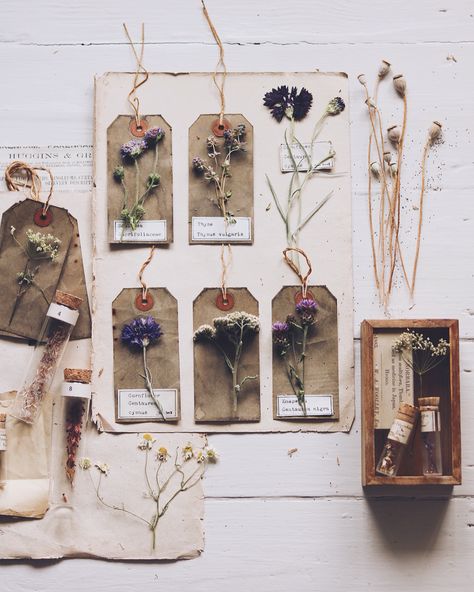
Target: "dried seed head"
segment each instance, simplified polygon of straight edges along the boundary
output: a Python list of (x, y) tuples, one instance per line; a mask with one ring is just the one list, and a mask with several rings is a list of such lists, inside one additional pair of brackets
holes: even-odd
[(388, 73), (390, 71), (391, 63), (385, 60), (382, 60), (381, 64), (379, 68), (378, 75), (379, 79), (383, 79)]
[(384, 152), (383, 157), (384, 160), (389, 166), (392, 161), (392, 156), (390, 152), (389, 151), (385, 151), (387, 152)]
[(396, 145), (399, 143), (401, 136), (401, 127), (398, 125), (394, 125), (387, 129), (387, 136), (390, 141), (394, 144)]
[(376, 105), (372, 98), (367, 98), (365, 102), (369, 109), (376, 109)]
[(357, 76), (358, 80), (362, 86), (366, 87), (367, 85), (364, 73)]
[(390, 172), (392, 176), (396, 176), (398, 173), (398, 166), (396, 162), (391, 162), (389, 166), (390, 166)]
[(406, 93), (406, 81), (405, 77), (401, 74), (400, 74), (393, 77), (393, 82), (395, 89), (401, 97), (404, 97)]
[(441, 123), (437, 121), (433, 121), (433, 122), (430, 127), (428, 133), (428, 137), (431, 144), (432, 144), (437, 140), (440, 138), (442, 131), (442, 125)]
[(373, 161), (375, 162), (370, 163), (370, 170), (374, 177), (378, 179), (379, 178), (380, 178), (381, 173), (381, 169), (379, 164), (377, 161)]

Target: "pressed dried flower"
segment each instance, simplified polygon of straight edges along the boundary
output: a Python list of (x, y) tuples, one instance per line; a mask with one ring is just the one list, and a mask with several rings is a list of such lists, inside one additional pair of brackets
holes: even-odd
[(206, 457), (203, 451), (201, 450), (196, 450), (194, 454), (195, 457), (197, 462), (200, 463), (204, 463), (206, 459)]
[(342, 98), (340, 97), (334, 97), (328, 104), (326, 110), (327, 113), (332, 116), (340, 114), (345, 108), (345, 104)]
[(150, 148), (154, 147), (157, 143), (163, 139), (165, 135), (165, 133), (163, 129), (159, 127), (153, 127), (148, 129), (144, 136), (143, 141), (146, 147)]
[(125, 174), (125, 170), (123, 166), (119, 165), (114, 168), (113, 172), (113, 176), (114, 180), (118, 182), (122, 182), (124, 180)]
[(157, 451), (157, 459), (161, 462), (166, 462), (169, 456), (169, 454), (167, 448), (162, 446), (163, 447), (159, 447)]
[(79, 467), (83, 470), (87, 470), (91, 468), (93, 463), (92, 463), (91, 459), (87, 457), (84, 457), (80, 459), (78, 463)]
[(398, 125), (394, 125), (387, 129), (387, 136), (390, 141), (395, 145), (399, 145), (398, 144), (401, 138), (402, 130), (400, 126)]
[(318, 308), (317, 302), (309, 298), (305, 298), (300, 301), (296, 306), (296, 311), (301, 318), (302, 325), (310, 325), (314, 323), (314, 316)]
[(183, 457), (185, 461), (191, 460), (193, 457), (194, 453), (192, 445), (188, 443), (183, 447), (182, 451)]
[(138, 447), (141, 450), (151, 450), (152, 447), (155, 440), (151, 434), (147, 433), (146, 433), (142, 435), (142, 440), (139, 442)]
[(272, 116), (280, 123), (284, 116), (291, 120), (298, 121), (302, 120), (308, 113), (312, 105), (313, 97), (311, 93), (303, 87), (300, 91), (295, 87), (291, 87), (291, 91), (287, 85), (282, 85), (266, 93), (263, 100), (264, 106), (270, 109)]
[(219, 456), (216, 450), (212, 447), (207, 446), (204, 450), (207, 461), (213, 463), (217, 462)]
[(154, 318), (150, 316), (138, 317), (134, 319), (128, 324), (124, 325), (121, 335), (122, 342), (130, 346), (140, 348), (147, 347), (157, 341), (163, 335), (160, 325), (156, 322)]
[(108, 475), (110, 470), (108, 464), (104, 463), (100, 461), (97, 461), (94, 465), (100, 473), (101, 473), (106, 476)]
[(437, 121), (433, 121), (429, 129), (428, 136), (430, 143), (432, 144), (441, 137), (442, 131), (442, 124)]
[(394, 87), (398, 94), (402, 97), (404, 97), (406, 93), (406, 81), (405, 77), (401, 74), (400, 74), (393, 77), (393, 81)]
[(390, 62), (386, 61), (387, 60), (382, 60), (381, 64), (378, 71), (378, 75), (379, 79), (383, 79), (388, 73), (390, 70), (391, 66)]
[(152, 173), (148, 176), (147, 181), (147, 188), (150, 189), (156, 188), (160, 184), (161, 176), (156, 173)]
[(210, 340), (214, 338), (216, 333), (215, 328), (210, 325), (206, 324), (199, 327), (195, 332), (193, 338), (194, 341), (197, 342), (205, 340)]
[(147, 146), (143, 140), (130, 140), (121, 146), (120, 151), (121, 158), (125, 161), (133, 161), (139, 158), (143, 153), (146, 150)]

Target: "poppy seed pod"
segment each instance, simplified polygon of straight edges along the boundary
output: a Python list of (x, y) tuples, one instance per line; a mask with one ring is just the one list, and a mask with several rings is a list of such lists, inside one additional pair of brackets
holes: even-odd
[(391, 162), (390, 165), (390, 172), (392, 176), (396, 176), (398, 172), (398, 166), (396, 162)]
[(404, 97), (406, 93), (406, 82), (405, 77), (401, 74), (400, 74), (393, 77), (393, 82), (395, 89), (401, 97)]
[(401, 127), (398, 125), (394, 125), (387, 129), (387, 136), (390, 141), (394, 144), (396, 145), (399, 143), (401, 136)]
[(392, 156), (390, 152), (389, 151), (385, 151), (387, 152), (384, 152), (383, 157), (384, 160), (389, 166), (392, 161)]
[(361, 85), (366, 86), (366, 82), (365, 75), (363, 74), (359, 74), (357, 78)]
[(379, 79), (383, 79), (388, 73), (390, 71), (391, 63), (385, 60), (382, 60), (381, 64), (379, 68), (378, 75)]
[(373, 161), (375, 162), (370, 163), (370, 170), (374, 177), (376, 178), (380, 178), (381, 173), (381, 169), (379, 164), (377, 161)]
[(376, 109), (376, 105), (372, 98), (369, 98), (365, 100), (366, 105), (370, 108), (372, 109)]
[(428, 133), (428, 137), (431, 144), (435, 142), (436, 140), (440, 138), (442, 131), (442, 124), (437, 121), (433, 121), (433, 122), (430, 127)]

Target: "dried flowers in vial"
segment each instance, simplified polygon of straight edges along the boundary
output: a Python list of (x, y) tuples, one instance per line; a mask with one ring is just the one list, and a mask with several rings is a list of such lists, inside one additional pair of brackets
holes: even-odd
[(6, 422), (6, 413), (0, 413), (0, 488), (4, 487), (6, 480), (6, 455), (7, 445)]
[(418, 416), (418, 409), (412, 405), (405, 403), (401, 403), (396, 416), (393, 422), (376, 469), (377, 473), (392, 477), (396, 476), (401, 464), (404, 453), (412, 435)]
[(84, 441), (84, 431), (86, 427), (91, 396), (91, 370), (87, 369), (76, 369), (66, 368), (64, 371), (64, 380), (62, 393), (63, 401), (63, 411), (62, 416), (64, 416), (66, 436), (66, 452), (67, 456), (66, 460), (65, 469), (66, 475), (71, 484), (74, 480), (79, 450)]
[(58, 290), (55, 294), (54, 300), (49, 307), (39, 336), (36, 343), (31, 361), (22, 387), (18, 392), (10, 412), (13, 417), (30, 424), (34, 423), (40, 412), (42, 403), (47, 395), (57, 369), (79, 315), (78, 309), (82, 303), (82, 299)]
[(442, 475), (441, 427), (439, 407), (440, 397), (421, 397), (418, 401), (421, 417), (421, 435), (423, 444), (422, 453), (422, 466), (424, 475)]

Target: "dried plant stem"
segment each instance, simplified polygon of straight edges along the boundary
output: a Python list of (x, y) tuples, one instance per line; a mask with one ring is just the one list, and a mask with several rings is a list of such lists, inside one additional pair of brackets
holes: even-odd
[(415, 287), (418, 264), (422, 230), (424, 198), (425, 188), (426, 166), (427, 156), (430, 145), (430, 141), (428, 138), (423, 149), (421, 172), (421, 185), (419, 205), (419, 213), (418, 226), (415, 256), (410, 287), (410, 297), (413, 299)]

